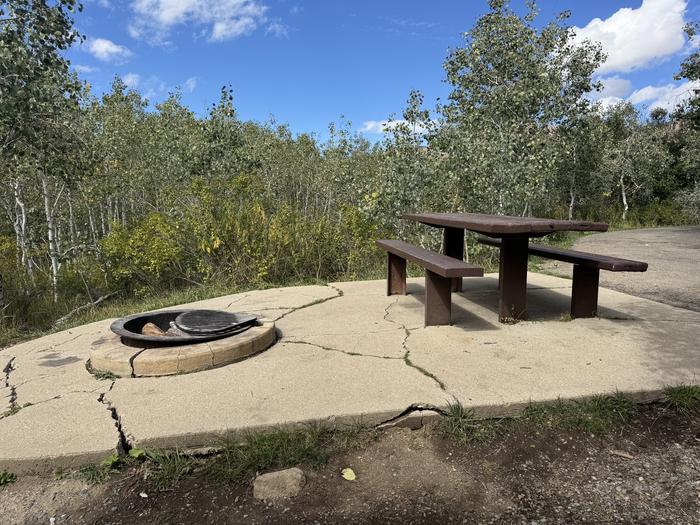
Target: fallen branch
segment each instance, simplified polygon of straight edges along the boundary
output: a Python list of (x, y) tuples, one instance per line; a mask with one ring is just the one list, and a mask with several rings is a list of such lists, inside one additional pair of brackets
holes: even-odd
[(87, 303), (76, 308), (56, 321), (53, 326), (55, 327), (60, 325), (64, 323), (69, 319), (76, 314), (93, 307), (110, 298), (118, 294), (120, 292), (111, 292), (111, 293), (104, 295), (100, 297), (94, 301)]

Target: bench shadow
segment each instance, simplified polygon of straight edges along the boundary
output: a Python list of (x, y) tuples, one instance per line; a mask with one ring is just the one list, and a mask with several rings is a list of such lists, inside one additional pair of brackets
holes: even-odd
[[(498, 316), (499, 308), (498, 278), (492, 277), (465, 279), (464, 290), (460, 292), (454, 292), (452, 296), (452, 322), (467, 329), (478, 330), (494, 330), (499, 328)], [(529, 288), (527, 292), (528, 310), (528, 321), (538, 322), (567, 320), (570, 314), (571, 300), (571, 290), (567, 288), (560, 290), (534, 286)], [(628, 312), (621, 311), (601, 305), (599, 309), (599, 316), (603, 318), (634, 320), (638, 320), (637, 316)], [(424, 285), (419, 283), (409, 283), (407, 287), (408, 294), (413, 296), (425, 307), (425, 292)]]

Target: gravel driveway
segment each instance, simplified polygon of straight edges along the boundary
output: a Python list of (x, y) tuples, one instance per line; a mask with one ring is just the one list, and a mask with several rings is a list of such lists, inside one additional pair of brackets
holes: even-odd
[[(648, 262), (649, 268), (646, 273), (624, 272), (617, 273), (606, 271), (601, 272), (601, 286), (660, 302), (700, 312), (700, 226), (686, 226), (633, 230), (627, 230), (587, 235), (577, 240), (573, 248), (577, 250), (616, 256)], [(571, 275), (573, 265), (555, 261), (548, 261), (544, 267), (547, 271), (560, 275)]]

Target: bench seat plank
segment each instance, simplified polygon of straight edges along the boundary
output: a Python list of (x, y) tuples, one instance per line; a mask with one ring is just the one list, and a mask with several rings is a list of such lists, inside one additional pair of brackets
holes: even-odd
[(399, 240), (377, 240), (377, 245), (387, 251), (391, 253), (418, 264), (426, 269), (443, 277), (449, 278), (458, 277), (482, 277), (484, 273), (483, 268), (463, 261), (458, 259), (424, 249)]
[[(609, 256), (553, 247), (531, 243), (528, 247), (528, 252), (533, 255), (555, 260), (576, 264), (581, 266), (616, 272), (645, 272), (649, 265), (645, 262), (625, 259), (617, 257)], [(484, 237), (479, 237), (479, 242), (483, 244), (497, 247), (501, 246), (501, 240)]]

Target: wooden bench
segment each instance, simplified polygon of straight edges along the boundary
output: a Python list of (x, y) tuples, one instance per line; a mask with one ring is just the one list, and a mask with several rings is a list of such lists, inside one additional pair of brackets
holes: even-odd
[[(599, 278), (600, 269), (615, 272), (643, 272), (647, 270), (648, 264), (643, 262), (602, 255), (535, 244), (528, 244), (528, 254), (574, 264), (573, 273), (571, 308), (571, 316), (575, 318), (594, 317), (597, 313)], [(500, 248), (501, 244), (500, 239), (481, 237), (477, 241), (483, 244)]]
[(425, 326), (440, 325), (449, 325), (451, 321), (451, 300), (452, 282), (454, 278), (465, 277), (481, 277), (484, 273), (483, 268), (446, 255), (439, 254), (407, 243), (399, 240), (378, 240), (376, 245), (387, 251), (387, 295), (398, 294), (406, 295), (406, 261), (408, 260), (421, 266), (425, 269)]

